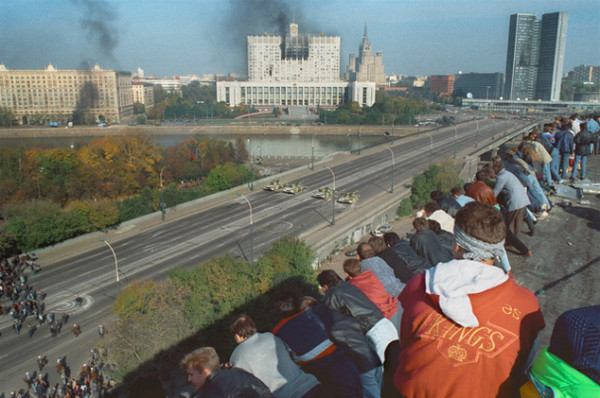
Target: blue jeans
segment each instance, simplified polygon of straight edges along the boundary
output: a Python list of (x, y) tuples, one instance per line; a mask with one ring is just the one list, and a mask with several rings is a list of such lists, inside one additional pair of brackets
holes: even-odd
[(562, 176), (561, 174), (562, 179), (566, 179), (568, 176), (568, 169), (569, 165), (570, 153), (561, 153), (560, 155), (560, 159), (562, 171)]
[(587, 155), (575, 155), (574, 163), (572, 172), (571, 177), (574, 178), (576, 177), (578, 164), (581, 162), (581, 179), (584, 179), (586, 174), (586, 169)]
[(543, 176), (542, 180), (548, 185), (551, 186), (552, 184), (552, 177), (550, 169), (550, 164), (552, 163), (545, 163), (547, 164), (543, 164)]
[(530, 182), (528, 186), (531, 194), (540, 205), (546, 204), (549, 210), (550, 208), (550, 204), (537, 179), (535, 175), (528, 175), (527, 177)]
[(379, 366), (371, 370), (360, 374), (360, 378), (362, 387), (363, 398), (380, 398), (383, 382), (383, 366)]
[(552, 150), (551, 154), (552, 160), (550, 164), (551, 174), (554, 180), (556, 181), (560, 181), (561, 177), (559, 173), (561, 155), (558, 149), (554, 147)]

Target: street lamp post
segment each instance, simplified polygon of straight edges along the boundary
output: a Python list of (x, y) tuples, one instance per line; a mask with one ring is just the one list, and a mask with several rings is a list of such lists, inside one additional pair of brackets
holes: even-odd
[[(254, 187), (254, 185), (253, 187), (254, 177), (254, 166), (253, 155), (254, 151), (258, 148), (260, 148), (260, 145), (259, 145), (250, 150), (250, 155), (251, 175), (251, 180), (249, 188), (252, 192)], [(248, 141), (249, 142), (250, 142), (249, 138)]]
[(454, 142), (454, 158), (456, 158), (456, 149), (457, 133), (457, 126), (455, 125), (453, 126), (455, 131)]
[(335, 174), (331, 168), (327, 166), (323, 166), (331, 172), (333, 178), (332, 201), (332, 218), (331, 225), (335, 227), (335, 194), (336, 190), (335, 183)]
[(160, 200), (161, 218), (163, 222), (165, 219), (165, 209), (166, 205), (164, 201), (164, 196), (163, 183), (162, 174), (164, 170), (167, 166), (163, 166), (165, 167), (162, 167), (159, 174), (160, 178), (160, 189), (161, 187), (160, 196)]
[(120, 290), (120, 283), (118, 267), (118, 262), (116, 254), (113, 248), (110, 244), (109, 242), (102, 238), (99, 238), (99, 240), (107, 245), (111, 251), (113, 256), (115, 265), (116, 281), (118, 289)]
[(433, 151), (433, 140), (432, 136), (430, 132), (426, 132), (427, 136), (428, 135), (430, 139), (430, 150)]
[(386, 150), (387, 148), (390, 152), (392, 156), (392, 160), (391, 177), (391, 188), (390, 193), (393, 193), (394, 191), (394, 164), (395, 166), (394, 155), (393, 150), (389, 147), (386, 146)]
[(253, 262), (253, 225), (252, 206), (250, 202), (244, 194), (238, 193), (238, 195), (242, 197), (247, 203), (249, 207), (250, 221), (250, 263), (252, 266)]
[(312, 152), (311, 157), (312, 161), (311, 170), (315, 171), (314, 170), (314, 139), (318, 132), (312, 136), (311, 143), (311, 150)]

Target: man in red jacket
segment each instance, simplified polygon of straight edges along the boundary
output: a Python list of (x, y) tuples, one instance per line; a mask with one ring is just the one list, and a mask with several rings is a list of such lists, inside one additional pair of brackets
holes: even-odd
[(470, 202), (458, 212), (455, 219), (455, 260), (440, 264), (414, 277), (398, 296), (404, 309), (401, 328), (401, 349), (398, 366), (394, 378), (394, 384), (403, 397), (518, 397), (518, 389), (524, 380), (524, 371), (531, 353), (535, 354), (535, 344), (538, 333), (545, 325), (537, 300), (531, 291), (517, 285), (504, 270), (493, 265), (493, 258), (504, 254), (504, 240), (506, 227), (501, 214), (490, 205), (479, 202)]
[(346, 259), (343, 264), (344, 271), (349, 283), (357, 287), (379, 308), (383, 315), (393, 323), (399, 334), (400, 328), (400, 323), (402, 312), (402, 308), (399, 304), (397, 297), (392, 296), (387, 293), (382, 283), (373, 272), (368, 270), (362, 271), (360, 261), (356, 259)]

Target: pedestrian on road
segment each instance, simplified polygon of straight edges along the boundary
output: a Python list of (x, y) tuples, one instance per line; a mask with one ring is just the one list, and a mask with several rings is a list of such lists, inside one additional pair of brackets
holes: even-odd
[(106, 332), (104, 327), (101, 323), (98, 327), (98, 332), (100, 337), (103, 338)]
[(78, 324), (74, 324), (71, 330), (75, 336), (76, 338), (81, 332), (81, 330), (79, 325)]

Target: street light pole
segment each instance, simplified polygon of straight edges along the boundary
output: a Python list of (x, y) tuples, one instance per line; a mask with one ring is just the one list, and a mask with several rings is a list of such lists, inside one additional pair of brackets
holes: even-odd
[(455, 131), (454, 142), (454, 158), (456, 158), (456, 149), (457, 133), (457, 128), (455, 124), (454, 127), (453, 125)]
[(333, 179), (332, 199), (332, 218), (331, 225), (334, 226), (335, 226), (335, 194), (336, 190), (335, 185), (335, 174), (331, 168), (327, 166), (323, 166), (331, 172)]
[(477, 139), (479, 130), (479, 126), (478, 119), (476, 119), (476, 124), (475, 141), (475, 146), (476, 148), (478, 144)]
[(164, 196), (163, 183), (162, 174), (164, 170), (167, 166), (163, 166), (165, 167), (162, 167), (159, 174), (160, 176), (160, 189), (161, 187), (160, 196), (160, 200), (161, 218), (163, 222), (165, 219), (165, 207)]
[(115, 265), (116, 281), (118, 289), (120, 290), (120, 283), (118, 267), (118, 262), (116, 254), (113, 248), (110, 244), (109, 242), (102, 238), (99, 238), (99, 240), (107, 245), (111, 251), (113, 256)]
[(250, 202), (244, 194), (238, 193), (238, 195), (242, 197), (247, 203), (249, 207), (250, 219), (250, 263), (252, 266), (253, 262), (253, 225), (252, 206)]
[(389, 147), (386, 146), (386, 150), (387, 148), (390, 152), (392, 156), (392, 160), (391, 177), (391, 188), (390, 193), (393, 193), (394, 191), (394, 164), (395, 166), (394, 155), (393, 150)]
[(315, 171), (314, 170), (314, 139), (318, 132), (312, 136), (311, 143), (312, 156), (311, 154), (312, 161), (311, 170)]

